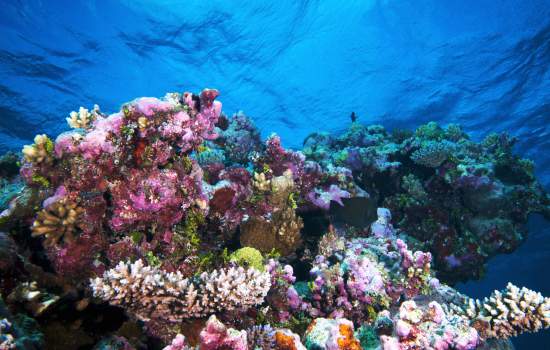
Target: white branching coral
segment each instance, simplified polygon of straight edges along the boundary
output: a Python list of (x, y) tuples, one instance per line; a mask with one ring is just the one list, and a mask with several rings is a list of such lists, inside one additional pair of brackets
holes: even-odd
[(495, 291), (488, 297), (482, 300), (468, 299), (463, 307), (454, 307), (454, 311), (470, 320), (471, 323), (484, 338), (507, 338), (519, 335), (524, 332), (535, 332), (550, 327), (550, 298), (545, 298), (541, 294), (524, 287), (521, 289), (509, 282), (504, 291)]
[(170, 273), (151, 266), (145, 266), (140, 259), (133, 263), (127, 262), (121, 262), (114, 268), (105, 272), (102, 278), (91, 279), (91, 285), (94, 295), (114, 305), (120, 305), (140, 319), (146, 321), (154, 319), (172, 322), (178, 322), (188, 318), (207, 316), (220, 311), (228, 311), (236, 309), (246, 308), (262, 303), (269, 290), (271, 285), (269, 273), (250, 268), (234, 267), (206, 272), (194, 278), (184, 278), (180, 272)]
[(72, 111), (69, 118), (65, 118), (68, 124), (71, 128), (84, 128), (82, 129), (88, 128), (91, 124), (97, 117), (100, 113), (98, 104), (96, 104), (91, 112), (87, 109), (83, 107), (80, 107), (78, 112)]

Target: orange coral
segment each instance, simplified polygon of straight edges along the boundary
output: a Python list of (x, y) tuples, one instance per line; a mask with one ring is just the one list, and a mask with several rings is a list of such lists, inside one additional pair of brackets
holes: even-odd
[(339, 332), (343, 336), (337, 339), (338, 348), (342, 350), (362, 350), (360, 343), (354, 336), (354, 332), (351, 326), (347, 324), (339, 324)]
[(286, 334), (281, 331), (277, 331), (275, 334), (275, 349), (278, 350), (297, 350), (297, 347), (296, 347), (294, 338), (290, 335)]

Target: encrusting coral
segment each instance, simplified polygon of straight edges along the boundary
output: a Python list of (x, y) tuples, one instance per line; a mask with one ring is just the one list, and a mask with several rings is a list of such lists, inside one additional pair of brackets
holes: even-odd
[(106, 271), (103, 277), (91, 280), (91, 287), (95, 296), (115, 305), (120, 305), (126, 308), (140, 319), (145, 320), (155, 319), (170, 322), (179, 322), (186, 318), (207, 316), (216, 312), (247, 308), (262, 303), (270, 287), (270, 277), (268, 273), (258, 271), (252, 268), (233, 267), (200, 274), (197, 278), (190, 279), (184, 278), (180, 272), (168, 273), (157, 268), (149, 266), (145, 266), (140, 259), (133, 263), (127, 263), (121, 262), (113, 269)]

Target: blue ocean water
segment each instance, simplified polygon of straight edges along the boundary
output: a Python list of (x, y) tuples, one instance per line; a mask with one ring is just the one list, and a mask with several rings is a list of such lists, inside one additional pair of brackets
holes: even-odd
[[(413, 128), (432, 119), (441, 123), (458, 122), (477, 139), (491, 132), (507, 130), (519, 139), (517, 152), (535, 160), (537, 175), (546, 188), (550, 187), (550, 0), (529, 0), (306, 1), (187, 1), (165, 0), (75, 1), (3, 0), (0, 9), (0, 153), (30, 143), (35, 134), (45, 132), (54, 135), (66, 129), (65, 117), (80, 106), (92, 107), (95, 102), (106, 112), (116, 111), (122, 103), (139, 96), (161, 96), (168, 91), (198, 91), (205, 87), (217, 87), (226, 113), (242, 110), (253, 118), (265, 135), (277, 131), (286, 146), (299, 147), (308, 134), (316, 130), (341, 131), (348, 125), (351, 111), (355, 111), (362, 122)], [(481, 296), (511, 280), (550, 295), (550, 286), (543, 267), (550, 264), (550, 224), (536, 217), (530, 223), (531, 238), (513, 255), (496, 258), (485, 281), (466, 284), (463, 289), (476, 296)], [(546, 333), (517, 339), (518, 348), (531, 348), (538, 344), (550, 344), (550, 336)]]

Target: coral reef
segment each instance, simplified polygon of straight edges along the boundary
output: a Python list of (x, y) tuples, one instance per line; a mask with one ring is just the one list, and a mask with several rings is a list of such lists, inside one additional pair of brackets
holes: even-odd
[(367, 191), (374, 202), (391, 210), (394, 217), (395, 226), (406, 230), (406, 234), (418, 240), (421, 250), (432, 252), (439, 277), (450, 283), (473, 278), (479, 278), (483, 272), (484, 263), (494, 255), (513, 251), (526, 237), (525, 224), (529, 213), (539, 212), (550, 219), (550, 199), (533, 175), (533, 163), (514, 154), (512, 148), (516, 140), (505, 134), (491, 134), (480, 142), (471, 141), (456, 123), (444, 128), (433, 122), (420, 126), (413, 134), (397, 130), (392, 133), (379, 126), (365, 126), (354, 122), (347, 131), (338, 137), (325, 134), (312, 134), (305, 141), (303, 151), (307, 159), (316, 161), (322, 165), (346, 166), (353, 171), (353, 178), (357, 184)]
[(480, 142), (471, 141), (458, 125), (443, 127), (431, 122), (412, 131), (388, 131), (379, 125), (365, 126), (355, 122), (339, 137), (324, 133), (310, 134), (301, 150), (286, 149), (275, 133), (263, 141), (254, 123), (242, 111), (228, 118), (222, 112), (217, 90), (206, 89), (199, 93), (169, 93), (162, 99), (143, 97), (124, 104), (118, 112), (108, 115), (96, 107), (71, 112), (67, 119), (70, 129), (53, 139), (39, 134), (21, 153), (0, 157), (0, 293), (9, 310), (0, 302), (0, 348), (29, 348), (98, 349), (232, 350), (495, 349), (508, 347), (510, 337), (549, 327), (549, 300), (538, 293), (511, 285), (481, 301), (467, 298), (446, 284), (481, 276), (485, 262), (498, 253), (513, 251), (525, 238), (524, 225), (530, 213), (539, 212), (550, 218), (550, 199), (533, 175), (533, 163), (512, 154), (513, 139), (506, 134), (490, 135)]

